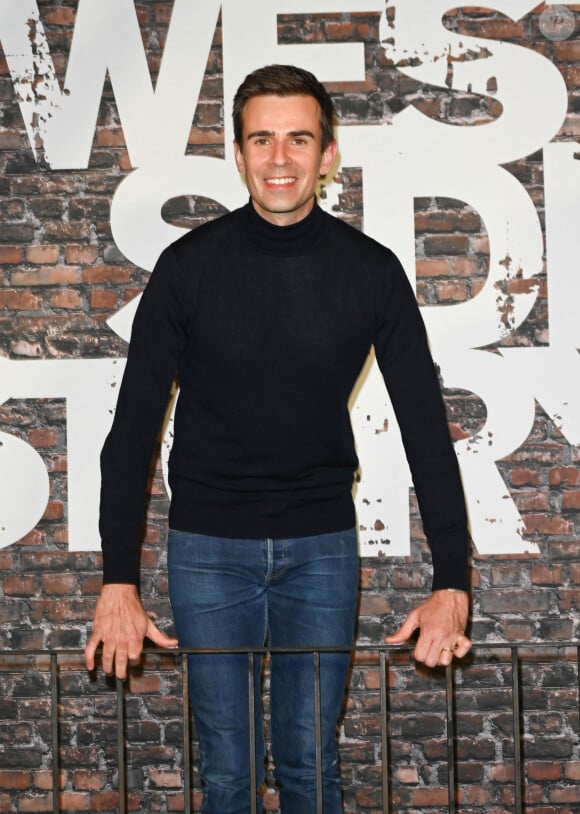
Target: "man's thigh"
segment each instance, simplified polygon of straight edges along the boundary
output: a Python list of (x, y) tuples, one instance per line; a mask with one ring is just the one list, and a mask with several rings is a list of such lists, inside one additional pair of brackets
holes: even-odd
[(350, 530), (288, 540), (275, 541), (274, 562), (280, 567), (273, 573), (268, 589), (268, 621), (269, 639), (271, 647), (294, 647), (351, 646), (353, 639), (358, 598), (359, 562), (356, 530)]
[(263, 542), (259, 540), (235, 540), (170, 530), (168, 544), (168, 568), (170, 599), (181, 646), (207, 648), (246, 647), (250, 648), (263, 646), (267, 622), (263, 567)]

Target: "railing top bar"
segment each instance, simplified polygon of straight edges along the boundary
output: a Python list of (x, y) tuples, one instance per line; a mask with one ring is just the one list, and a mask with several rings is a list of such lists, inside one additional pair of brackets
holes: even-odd
[[(143, 652), (148, 654), (169, 655), (216, 653), (224, 652), (236, 654), (249, 654), (287, 653), (364, 652), (370, 651), (377, 652), (404, 652), (412, 650), (415, 645), (411, 643), (393, 645), (368, 643), (347, 647), (316, 646), (293, 648), (264, 647), (214, 648), (173, 648), (169, 649), (154, 647), (145, 647)], [(562, 648), (580, 648), (580, 640), (558, 641), (496, 641), (492, 642), (480, 641), (472, 641), (472, 650), (499, 649), (510, 650), (528, 648), (543, 648), (547, 649)], [(63, 648), (61, 649), (16, 649), (12, 650), (6, 649), (0, 650), (0, 657), (19, 656), (50, 656), (81, 655), (85, 652), (83, 648)]]

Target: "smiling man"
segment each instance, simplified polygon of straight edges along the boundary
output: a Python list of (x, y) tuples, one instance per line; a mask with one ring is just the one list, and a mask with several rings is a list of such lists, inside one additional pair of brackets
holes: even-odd
[[(101, 516), (104, 582), (85, 659), (92, 670), (97, 646), (103, 643), (103, 669), (124, 679), (128, 664), (138, 661), (145, 635), (160, 646), (175, 646), (148, 618), (138, 594), (138, 546), (150, 460), (175, 375), (180, 385), (169, 474), (172, 493), (169, 515), (168, 560), (170, 595), (179, 644), (191, 648), (260, 648), (266, 641), (274, 648), (331, 648), (320, 656), (323, 807), (325, 814), (342, 812), (336, 732), (343, 701), (349, 658), (346, 650), (353, 642), (358, 586), (358, 559), (352, 487), (357, 461), (348, 410), (349, 395), (372, 346), (397, 414), (433, 559), (433, 592), (388, 640), (398, 643), (420, 628), (415, 657), (430, 666), (445, 665), (470, 650), (465, 631), (468, 616), (467, 533), (463, 494), (438, 384), (417, 305), (403, 269), (391, 251), (322, 211), (314, 199), (318, 179), (331, 170), (337, 149), (333, 134), (334, 109), (328, 93), (313, 75), (296, 67), (273, 65), (248, 75), (234, 100), (235, 158), (251, 195), (248, 205), (185, 235), (161, 254), (136, 314), (126, 368), (113, 425), (103, 450)], [(200, 744), (205, 813), (236, 814), (251, 812), (247, 658), (237, 654), (190, 655), (190, 693)], [(275, 652), (271, 660), (271, 739), (283, 814), (313, 814), (318, 810), (312, 655)], [(259, 691), (260, 663), (255, 663), (258, 787), (263, 781), (264, 746)]]

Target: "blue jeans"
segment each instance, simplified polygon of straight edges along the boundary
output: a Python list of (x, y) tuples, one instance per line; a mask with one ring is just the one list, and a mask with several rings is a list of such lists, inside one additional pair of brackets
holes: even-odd
[[(171, 602), (180, 646), (196, 648), (261, 648), (267, 638), (271, 647), (349, 647), (353, 640), (358, 588), (358, 556), (355, 530), (294, 539), (226, 539), (170, 530), (169, 537), (168, 569)], [(197, 654), (189, 657), (190, 693), (200, 747), (204, 799), (202, 811), (214, 814), (248, 814), (250, 807), (250, 742), (248, 712), (248, 659), (246, 654)], [(283, 814), (316, 814), (316, 768), (313, 654), (272, 654), (270, 695), (272, 749)], [(350, 654), (333, 652), (320, 655), (322, 768), (324, 813), (342, 813), (336, 732), (344, 695)], [(260, 696), (260, 657), (255, 658), (255, 704), (257, 788), (263, 783), (265, 754)], [(261, 796), (257, 799), (257, 811), (261, 810)]]

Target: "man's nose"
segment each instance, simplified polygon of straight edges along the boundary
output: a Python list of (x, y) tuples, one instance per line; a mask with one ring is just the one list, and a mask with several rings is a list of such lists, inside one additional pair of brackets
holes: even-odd
[(288, 154), (287, 147), (286, 143), (282, 140), (275, 140), (273, 145), (272, 160), (276, 165), (285, 165), (288, 161)]

